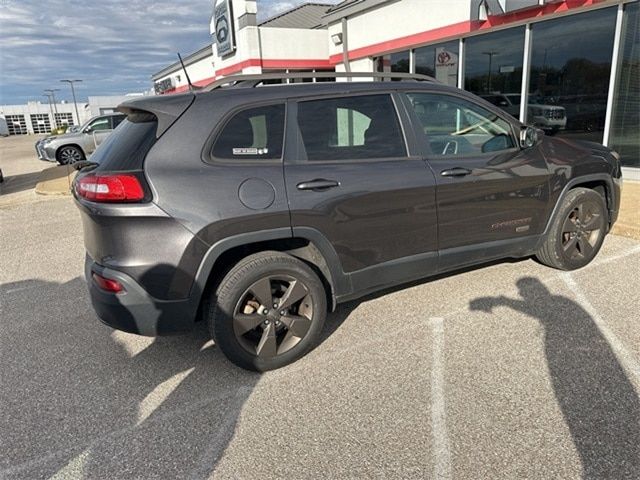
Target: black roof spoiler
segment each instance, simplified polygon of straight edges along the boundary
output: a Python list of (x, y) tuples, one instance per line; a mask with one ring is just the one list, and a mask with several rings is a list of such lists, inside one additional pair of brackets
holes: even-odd
[(158, 123), (156, 136), (160, 137), (189, 107), (193, 102), (196, 96), (192, 93), (184, 93), (186, 94), (167, 95), (136, 97), (121, 104), (117, 108), (117, 110), (128, 115), (137, 112), (149, 112), (156, 116)]

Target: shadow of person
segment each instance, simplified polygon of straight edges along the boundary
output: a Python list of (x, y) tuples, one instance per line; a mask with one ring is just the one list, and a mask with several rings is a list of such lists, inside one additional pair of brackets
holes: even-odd
[(640, 399), (611, 348), (592, 318), (579, 304), (564, 296), (554, 295), (536, 278), (526, 277), (516, 281), (522, 300), (513, 299), (503, 296), (479, 298), (470, 302), (470, 309), (491, 313), (495, 307), (508, 307), (538, 320), (544, 328), (545, 353), (550, 376), (556, 398), (581, 459), (585, 478), (608, 478), (612, 479), (637, 478), (640, 473)]
[(0, 478), (80, 477), (95, 478), (206, 477), (212, 472), (232, 437), (239, 414), (261, 376), (232, 366), (212, 343), (203, 324), (187, 335), (152, 339), (113, 331), (99, 322), (88, 300), (85, 282), (79, 277), (65, 283), (30, 280), (0, 285), (0, 352), (3, 367), (0, 371), (0, 432)]

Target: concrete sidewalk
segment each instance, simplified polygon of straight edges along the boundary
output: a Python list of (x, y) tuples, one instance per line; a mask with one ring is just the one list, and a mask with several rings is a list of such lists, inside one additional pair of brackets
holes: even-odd
[(640, 182), (636, 181), (624, 181), (623, 185), (620, 212), (618, 219), (612, 231), (613, 235), (618, 235), (636, 239), (640, 239)]

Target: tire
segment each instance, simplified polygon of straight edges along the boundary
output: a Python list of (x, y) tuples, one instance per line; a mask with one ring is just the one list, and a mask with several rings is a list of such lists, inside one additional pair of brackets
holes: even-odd
[(263, 372), (285, 366), (301, 358), (317, 344), (327, 313), (326, 291), (321, 281), (311, 268), (303, 262), (289, 255), (274, 251), (267, 251), (248, 256), (233, 267), (220, 283), (213, 298), (208, 302), (207, 320), (210, 332), (216, 344), (230, 361), (245, 369)]
[(58, 149), (56, 153), (56, 158), (59, 164), (62, 165), (72, 164), (81, 161), (85, 159), (84, 152), (79, 148), (75, 146), (71, 145), (66, 145)]
[(575, 270), (583, 267), (592, 261), (600, 250), (607, 232), (608, 216), (605, 200), (600, 194), (593, 190), (585, 188), (576, 188), (569, 191), (560, 205), (542, 245), (536, 253), (536, 258), (545, 265), (562, 270)]

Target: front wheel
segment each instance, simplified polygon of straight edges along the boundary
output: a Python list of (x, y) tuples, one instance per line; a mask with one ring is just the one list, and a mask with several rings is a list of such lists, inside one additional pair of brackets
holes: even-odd
[(593, 190), (585, 188), (576, 188), (569, 191), (563, 200), (541, 247), (536, 253), (536, 257), (542, 264), (563, 270), (572, 270), (580, 268), (591, 262), (600, 249), (607, 231), (608, 218), (605, 200), (600, 194)]
[(307, 353), (317, 342), (323, 327), (326, 315), (326, 294), (323, 284), (311, 268), (303, 262), (289, 255), (272, 251), (254, 254), (242, 260), (222, 280), (210, 305), (207, 317), (209, 328), (216, 344), (233, 363), (245, 369), (263, 371), (279, 368), (295, 361)]
[(67, 145), (69, 146), (64, 146), (59, 149), (56, 154), (56, 159), (60, 165), (66, 165), (75, 163), (81, 161), (85, 159), (84, 153), (77, 146)]

